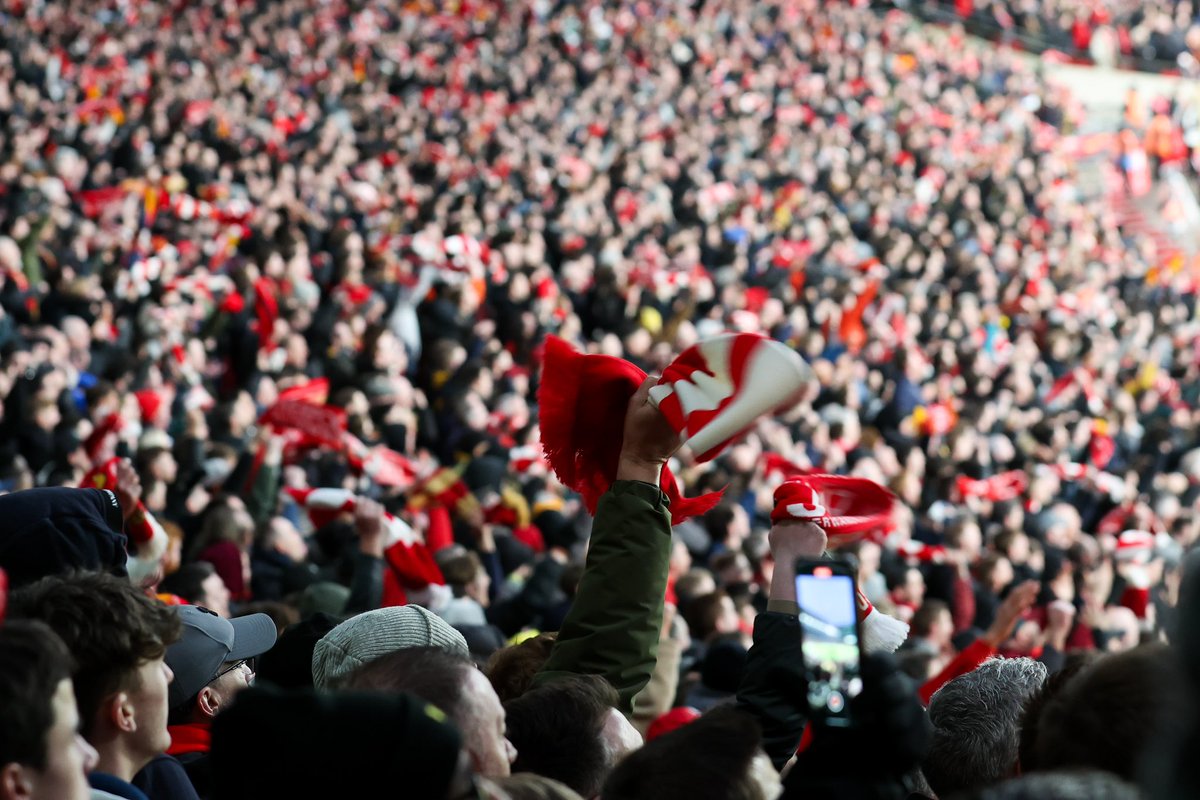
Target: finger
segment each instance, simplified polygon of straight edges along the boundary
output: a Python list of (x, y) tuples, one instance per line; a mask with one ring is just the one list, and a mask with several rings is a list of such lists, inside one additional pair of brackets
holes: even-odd
[(648, 401), (650, 389), (657, 384), (658, 376), (649, 375), (643, 381), (631, 399), (631, 406), (640, 406)]

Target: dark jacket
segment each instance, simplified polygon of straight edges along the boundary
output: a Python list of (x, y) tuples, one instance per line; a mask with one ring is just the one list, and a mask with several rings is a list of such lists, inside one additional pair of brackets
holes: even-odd
[(622, 713), (632, 714), (632, 698), (648, 684), (656, 664), (671, 546), (669, 501), (658, 487), (636, 481), (616, 481), (599, 502), (585, 568), (575, 599), (544, 667), (534, 678), (535, 687), (569, 675), (594, 674), (604, 677), (619, 692)]
[(737, 695), (737, 705), (755, 717), (763, 730), (763, 748), (777, 769), (781, 769), (795, 753), (800, 742), (807, 719), (801, 706), (795, 702), (795, 697), (804, 695), (794, 689), (805, 685), (801, 635), (798, 618), (794, 615), (768, 611), (759, 614), (755, 620), (752, 646), (748, 653), (741, 683)]
[(151, 800), (199, 800), (199, 796), (182, 764), (173, 756), (162, 754), (155, 758), (134, 777), (133, 785), (140, 789)]
[(106, 571), (126, 575), (126, 538), (123, 534), (123, 515), (116, 495), (109, 490), (55, 487), (33, 489), (0, 496), (0, 566), (6, 570), (11, 584), (16, 587), (49, 575), (56, 575), (75, 569)]

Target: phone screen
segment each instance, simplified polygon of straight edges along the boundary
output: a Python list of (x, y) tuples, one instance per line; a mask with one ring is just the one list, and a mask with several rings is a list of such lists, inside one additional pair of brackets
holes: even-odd
[(802, 649), (808, 681), (808, 701), (812, 711), (822, 715), (828, 724), (849, 724), (849, 701), (861, 692), (860, 657), (855, 589), (852, 577), (827, 566), (815, 566), (808, 572), (796, 574), (796, 587), (799, 616), (803, 639)]

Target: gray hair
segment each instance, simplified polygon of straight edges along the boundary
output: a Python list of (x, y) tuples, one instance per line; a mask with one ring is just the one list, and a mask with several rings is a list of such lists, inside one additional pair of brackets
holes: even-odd
[(981, 800), (1140, 800), (1144, 796), (1136, 787), (1107, 772), (1093, 771), (1063, 771), (1038, 773), (1007, 781), (984, 792), (979, 796)]
[(1011, 776), (1018, 758), (1021, 718), (1027, 701), (1041, 688), (1047, 677), (1046, 667), (1039, 662), (1024, 657), (1011, 659), (991, 658), (974, 670), (947, 683), (933, 695), (928, 708), (933, 730), (932, 744), (923, 765), (923, 771), (932, 789), (942, 798), (963, 791), (976, 791)]

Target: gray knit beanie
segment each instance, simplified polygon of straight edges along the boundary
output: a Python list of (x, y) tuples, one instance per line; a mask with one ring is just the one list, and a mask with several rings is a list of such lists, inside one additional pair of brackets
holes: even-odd
[(407, 605), (376, 609), (355, 616), (338, 625), (316, 643), (312, 659), (313, 686), (318, 689), (334, 688), (341, 679), (358, 667), (384, 655), (400, 650), (419, 647), (438, 647), (469, 658), (468, 646), (463, 636), (438, 616), (421, 606)]

